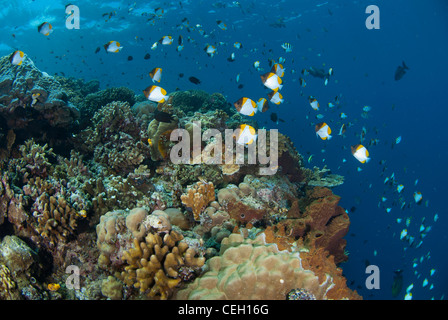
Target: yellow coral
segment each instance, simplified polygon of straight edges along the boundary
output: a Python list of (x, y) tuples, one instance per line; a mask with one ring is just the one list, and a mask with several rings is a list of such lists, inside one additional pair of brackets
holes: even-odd
[(57, 242), (62, 241), (63, 243), (67, 242), (67, 238), (72, 235), (73, 235), (77, 227), (77, 220), (79, 217), (76, 210), (72, 208), (61, 195), (57, 199), (53, 196), (48, 197), (46, 194), (42, 194), (39, 199), (43, 205), (43, 213), (37, 219), (36, 231), (45, 239), (49, 241), (50, 246), (55, 246)]
[(207, 261), (207, 272), (190, 284), (184, 289), (178, 292), (175, 298), (180, 299), (204, 299), (257, 300), (261, 299), (274, 300), (284, 300), (291, 289), (298, 288), (303, 288), (310, 292), (318, 299), (326, 299), (326, 293), (333, 285), (332, 278), (328, 275), (322, 282), (313, 272), (302, 267), (301, 260), (298, 253), (292, 254), (285, 251), (279, 251), (276, 245), (267, 245), (262, 234), (254, 240), (244, 239), (242, 235), (232, 234), (221, 242), (221, 254)]
[(204, 257), (195, 257), (196, 253), (194, 249), (190, 248), (185, 242), (180, 242), (184, 237), (175, 231), (171, 231), (162, 237), (160, 234), (149, 233), (142, 242), (134, 238), (134, 247), (124, 253), (122, 259), (126, 261), (127, 265), (121, 275), (121, 277), (128, 286), (133, 286), (139, 289), (141, 293), (147, 293), (149, 297), (153, 298), (168, 299), (172, 293), (174, 288), (183, 280), (180, 271), (180, 267), (188, 267), (193, 272), (203, 266), (205, 261)]
[(182, 202), (186, 207), (191, 208), (195, 220), (198, 221), (200, 220), (200, 215), (203, 211), (207, 207), (209, 203), (215, 200), (215, 192), (213, 182), (199, 181), (197, 184), (190, 188), (188, 188), (187, 193), (182, 195), (181, 198)]

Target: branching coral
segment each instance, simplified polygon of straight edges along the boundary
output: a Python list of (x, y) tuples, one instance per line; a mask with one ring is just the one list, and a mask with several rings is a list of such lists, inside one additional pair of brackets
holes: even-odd
[(199, 181), (197, 184), (187, 189), (187, 192), (181, 196), (182, 203), (188, 208), (191, 209), (195, 220), (198, 221), (200, 220), (200, 215), (205, 209), (209, 203), (215, 200), (215, 191), (214, 186), (212, 182)]
[(15, 300), (20, 298), (20, 295), (16, 288), (17, 288), (17, 286), (13, 279), (9, 270), (5, 265), (1, 264), (0, 265), (0, 300)]
[(343, 208), (338, 205), (340, 197), (333, 194), (330, 189), (317, 187), (308, 192), (305, 198), (293, 202), (284, 219), (273, 226), (269, 227), (265, 231), (270, 242), (275, 242), (282, 248), (289, 249), (296, 240), (299, 240), (308, 247), (322, 247), (329, 251), (335, 258), (336, 263), (347, 261), (347, 257), (344, 250), (347, 241), (343, 238), (348, 231), (350, 223), (349, 217)]
[(332, 276), (334, 285), (327, 293), (327, 298), (337, 300), (344, 299), (357, 300), (362, 298), (356, 292), (349, 289), (346, 284), (346, 280), (342, 274), (342, 269), (337, 267), (334, 260), (334, 256), (330, 255), (327, 250), (321, 247), (320, 248), (312, 247), (308, 250), (300, 252), (300, 256), (302, 259), (302, 266), (306, 269), (313, 271), (318, 276), (321, 281), (325, 279), (327, 274)]
[(170, 297), (175, 287), (183, 280), (189, 280), (192, 274), (199, 270), (203, 266), (205, 258), (195, 257), (196, 253), (194, 249), (188, 247), (188, 243), (182, 242), (183, 236), (175, 231), (172, 231), (163, 235), (150, 233), (146, 237), (144, 241), (134, 240), (134, 247), (128, 251), (124, 252), (123, 259), (128, 263), (121, 275), (124, 282), (129, 286), (133, 286), (139, 289), (141, 293), (147, 293), (150, 298), (159, 298), (164, 300)]
[(16, 174), (22, 183), (26, 183), (30, 177), (39, 177), (44, 178), (51, 174), (52, 168), (52, 163), (50, 162), (50, 158), (56, 159), (56, 156), (53, 152), (52, 148), (48, 148), (47, 144), (42, 146), (34, 142), (34, 139), (28, 139), (24, 144), (19, 146), (21, 157), (11, 160), (10, 167), (13, 167)]
[(88, 94), (85, 98), (85, 108), (88, 114), (92, 114), (99, 109), (104, 106), (111, 102), (116, 101), (126, 102), (132, 106), (135, 102), (135, 93), (131, 90), (125, 87), (113, 87), (115, 88), (110, 88), (93, 93)]
[(74, 137), (75, 146), (81, 152), (94, 156), (95, 161), (103, 165), (106, 169), (116, 173), (125, 175), (132, 172), (147, 160), (150, 156), (150, 150), (148, 145), (142, 141), (147, 141), (145, 130), (141, 130), (141, 121), (134, 117), (129, 104), (126, 102), (118, 102), (114, 101), (106, 105), (97, 111), (93, 117), (91, 126), (83, 130)]
[(320, 169), (318, 167), (314, 167), (313, 169), (313, 173), (312, 177), (309, 178), (308, 184), (309, 186), (328, 187), (328, 188), (335, 187), (341, 185), (344, 181), (344, 177), (336, 174), (331, 174), (331, 170), (328, 169), (326, 165), (325, 164), (324, 168)]

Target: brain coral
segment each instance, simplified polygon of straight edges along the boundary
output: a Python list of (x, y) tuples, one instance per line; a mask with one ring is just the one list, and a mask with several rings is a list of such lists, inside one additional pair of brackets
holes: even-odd
[(302, 288), (313, 294), (318, 299), (326, 299), (326, 293), (333, 285), (331, 276), (327, 276), (324, 281), (320, 282), (317, 276), (312, 271), (303, 269), (299, 253), (290, 253), (283, 251), (279, 251), (276, 245), (266, 245), (263, 234), (254, 240), (244, 240), (243, 235), (233, 234), (228, 238), (224, 239), (222, 243), (220, 256), (209, 259), (206, 264), (207, 272), (197, 279), (186, 288), (177, 293), (177, 299), (218, 300), (255, 300), (259, 299), (278, 300), (284, 300), (291, 289)]

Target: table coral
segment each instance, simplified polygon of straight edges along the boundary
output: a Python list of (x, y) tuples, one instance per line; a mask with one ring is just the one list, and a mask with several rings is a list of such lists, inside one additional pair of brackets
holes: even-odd
[(132, 286), (140, 290), (141, 293), (147, 293), (149, 298), (159, 298), (164, 300), (170, 297), (175, 287), (184, 279), (190, 280), (189, 274), (195, 273), (203, 266), (205, 259), (200, 257), (196, 257), (195, 249), (189, 248), (188, 243), (182, 242), (183, 236), (175, 231), (172, 231), (163, 235), (150, 233), (146, 236), (145, 240), (141, 242), (134, 238), (134, 247), (123, 253), (123, 259), (128, 263), (121, 275), (122, 279), (128, 286)]
[(192, 211), (195, 220), (198, 221), (200, 220), (200, 215), (205, 209), (209, 203), (215, 200), (215, 191), (214, 186), (212, 182), (199, 181), (193, 186), (188, 188), (186, 193), (181, 196), (182, 203), (188, 208)]
[(337, 267), (333, 256), (329, 254), (327, 250), (321, 247), (317, 248), (312, 246), (309, 250), (305, 250), (300, 253), (300, 256), (302, 260), (302, 266), (306, 269), (312, 270), (319, 278), (322, 282), (328, 274), (332, 276), (334, 285), (327, 293), (327, 298), (336, 300), (343, 299), (358, 300), (362, 298), (356, 292), (349, 289), (346, 284), (346, 280), (342, 273), (342, 269)]

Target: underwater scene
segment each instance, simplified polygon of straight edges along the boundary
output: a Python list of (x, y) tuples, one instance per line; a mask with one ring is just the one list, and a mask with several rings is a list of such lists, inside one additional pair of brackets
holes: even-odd
[(0, 6), (0, 270), (0, 300), (445, 300), (448, 292), (447, 226), (445, 196), (447, 179), (445, 134), (448, 40), (448, 1), (273, 0), (192, 0), (110, 1), (10, 0)]

